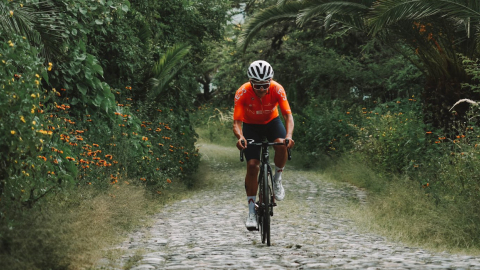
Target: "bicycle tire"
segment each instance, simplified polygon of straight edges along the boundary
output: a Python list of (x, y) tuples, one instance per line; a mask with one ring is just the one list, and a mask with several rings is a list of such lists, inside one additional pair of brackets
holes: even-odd
[[(263, 193), (262, 195), (264, 199), (263, 199), (265, 206), (263, 216), (263, 234), (264, 234), (262, 238), (266, 239), (267, 243), (267, 246), (270, 246), (270, 194), (270, 190), (268, 182), (268, 164), (264, 164), (263, 169)], [(264, 243), (263, 239), (261, 243)]]
[(263, 168), (262, 166), (258, 177), (258, 192), (259, 202), (257, 214), (257, 220), (260, 234), (262, 243), (265, 243), (264, 224), (263, 220), (264, 221), (263, 217), (265, 213), (265, 208), (264, 199), (264, 187), (263, 182), (264, 184), (263, 177)]

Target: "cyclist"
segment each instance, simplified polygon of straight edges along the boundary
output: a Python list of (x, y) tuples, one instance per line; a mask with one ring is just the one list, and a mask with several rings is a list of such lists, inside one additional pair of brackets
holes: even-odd
[[(287, 160), (287, 148), (291, 148), (295, 145), (292, 137), (294, 126), (294, 121), (284, 88), (278, 83), (272, 80), (274, 73), (272, 67), (268, 62), (262, 60), (258, 60), (251, 63), (247, 71), (249, 81), (241, 86), (236, 92), (235, 98), (233, 131), (238, 140), (236, 145), (239, 150), (244, 149), (245, 157), (247, 161), (247, 170), (245, 180), (245, 186), (249, 210), (249, 214), (246, 221), (246, 228), (253, 231), (257, 226), (257, 221), (255, 211), (255, 203), (257, 190), (258, 186), (257, 179), (259, 171), (261, 146), (246, 146), (247, 140), (254, 140), (258, 142), (265, 136), (270, 142), (284, 142), (285, 138), (290, 140), (288, 146), (278, 145), (274, 147), (275, 152), (274, 161), (275, 165), (274, 186), (275, 198), (280, 201), (284, 199), (285, 193), (282, 183), (282, 173)], [(279, 116), (278, 105), (285, 120), (285, 127)], [(246, 144), (241, 144), (243, 140)]]

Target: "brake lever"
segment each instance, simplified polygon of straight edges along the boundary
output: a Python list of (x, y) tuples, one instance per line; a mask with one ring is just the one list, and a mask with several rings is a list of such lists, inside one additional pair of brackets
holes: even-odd
[[(287, 148), (288, 156), (288, 160), (291, 160), (291, 149), (289, 148)], [(289, 139), (285, 139), (285, 145), (288, 146), (289, 144)]]
[[(240, 161), (243, 162), (244, 160), (244, 151), (242, 148), (240, 151)], [(245, 141), (243, 140), (241, 140), (242, 147), (243, 146), (244, 146)]]

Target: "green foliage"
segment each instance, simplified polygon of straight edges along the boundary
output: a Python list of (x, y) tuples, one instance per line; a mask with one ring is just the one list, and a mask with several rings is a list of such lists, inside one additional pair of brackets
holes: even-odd
[(370, 111), (363, 107), (362, 112), (355, 112), (363, 116), (363, 120), (361, 125), (359, 125), (360, 139), (357, 143), (356, 147), (366, 158), (370, 163), (385, 172), (397, 173), (401, 173), (417, 159), (424, 155), (429, 143), (425, 133), (426, 126), (423, 123), (422, 115), (419, 102), (413, 97), (410, 99), (400, 99), (396, 101), (380, 104)]
[(51, 175), (54, 165), (46, 162), (50, 147), (61, 148), (52, 136), (52, 131), (47, 129), (47, 125), (52, 126), (59, 123), (47, 120), (44, 114), (51, 111), (51, 106), (42, 105), (53, 97), (50, 95), (46, 95), (41, 87), (41, 74), (46, 74), (47, 70), (43, 67), (36, 48), (29, 45), (25, 38), (15, 35), (9, 42), (0, 42), (0, 81), (1, 87), (0, 91), (1, 97), (0, 101), (1, 149), (1, 158), (0, 173), (1, 177), (0, 188), (1, 209), (11, 208), (13, 210), (20, 205), (31, 205), (47, 193), (73, 184), (77, 171), (66, 158), (71, 154), (69, 149), (64, 149), (58, 156), (58, 166), (56, 175)]
[(211, 143), (228, 146), (234, 146), (236, 142), (236, 138), (233, 134), (232, 130), (233, 124), (233, 108), (229, 107), (221, 107), (221, 104), (216, 104), (220, 106), (209, 103), (198, 107), (193, 113), (193, 123), (197, 132), (201, 138), (206, 139)]
[(311, 157), (312, 161), (324, 154), (333, 155), (338, 155), (352, 148), (357, 135), (357, 131), (352, 123), (353, 119), (349, 111), (345, 110), (341, 105), (336, 102), (329, 103), (313, 100), (310, 105), (303, 109), (302, 114), (295, 114), (295, 127), (294, 138), (296, 141), (296, 145), (295, 149)]
[[(50, 61), (40, 57), (38, 44), (54, 43), (38, 42), (31, 38), (30, 32), (42, 33), (35, 23), (42, 24), (42, 16), (35, 17), (17, 33), (26, 33), (25, 38), (14, 33), (1, 37), (1, 94), (3, 103), (0, 116), (2, 128), (1, 161), (0, 208), (2, 215), (19, 210), (24, 206), (31, 206), (46, 195), (66, 192), (75, 186), (92, 186), (103, 190), (123, 178), (159, 194), (170, 182), (185, 178), (188, 185), (194, 185), (189, 176), (198, 168), (199, 156), (194, 145), (197, 136), (187, 113), (192, 106), (198, 86), (194, 78), (195, 67), (189, 63), (187, 45), (176, 48), (171, 41), (183, 40), (191, 45), (195, 53), (206, 53), (207, 48), (201, 43), (204, 38), (220, 38), (227, 1), (212, 1), (213, 6), (177, 1), (167, 9), (162, 8), (168, 3), (152, 3), (120, 1), (54, 1), (46, 3), (52, 8), (47, 10), (33, 3), (31, 10), (22, 4), (22, 16), (34, 10), (63, 23), (56, 33), (63, 38), (54, 40), (58, 54)], [(156, 103), (145, 99), (146, 80), (158, 75), (161, 86), (161, 96), (157, 90)], [(171, 46), (173, 51), (166, 54), (155, 68), (154, 64)], [(2, 2), (2, 13), (15, 3)], [(144, 72), (161, 66), (165, 72)], [(176, 25), (164, 24), (163, 17)], [(190, 30), (187, 36), (177, 29)], [(177, 10), (182, 10), (185, 16), (178, 16)], [(213, 31), (197, 31), (204, 27)], [(164, 28), (154, 28), (163, 24)], [(165, 17), (158, 16), (161, 12)]]

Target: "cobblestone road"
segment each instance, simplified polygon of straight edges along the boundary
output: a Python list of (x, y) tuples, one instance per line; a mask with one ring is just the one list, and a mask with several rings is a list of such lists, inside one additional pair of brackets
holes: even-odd
[[(211, 178), (222, 184), (200, 191), (188, 199), (171, 204), (155, 216), (155, 223), (147, 229), (131, 234), (128, 241), (117, 247), (125, 252), (121, 260), (113, 263), (103, 258), (97, 266), (104, 269), (123, 269), (131, 264), (131, 269), (308, 269), (480, 269), (480, 258), (442, 253), (432, 253), (421, 249), (388, 242), (382, 237), (371, 234), (359, 233), (352, 222), (336, 215), (337, 211), (349, 201), (362, 201), (362, 193), (348, 187), (342, 187), (317, 179), (312, 179), (313, 174), (300, 171), (286, 170), (284, 174), (286, 194), (286, 200), (279, 202), (272, 220), (272, 246), (268, 247), (261, 243), (259, 232), (248, 232), (243, 225), (248, 211), (243, 186), (243, 167), (230, 165), (221, 158), (215, 158), (208, 154), (204, 156), (208, 161)], [(225, 152), (233, 151), (226, 148)]]

